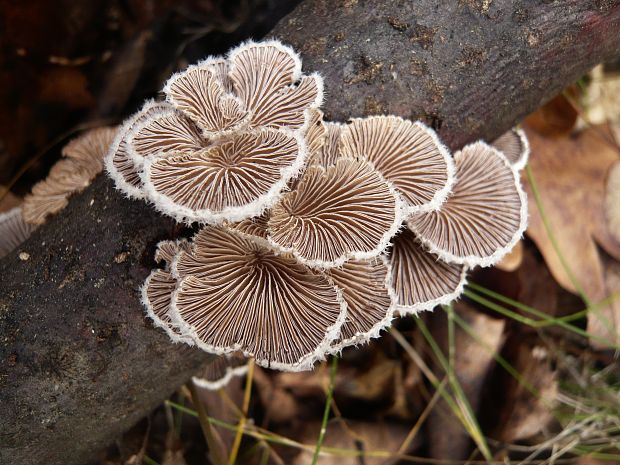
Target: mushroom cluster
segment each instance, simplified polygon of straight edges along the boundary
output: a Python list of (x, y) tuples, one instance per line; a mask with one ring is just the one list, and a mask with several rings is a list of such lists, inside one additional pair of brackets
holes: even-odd
[(239, 357), (253, 357), (260, 366), (295, 371), (311, 369), (315, 362), (346, 347), (369, 341), (390, 325), (395, 315), (415, 314), (459, 297), (469, 268), (491, 265), (501, 259), (521, 237), (526, 225), (526, 199), (520, 185), (518, 170), (526, 163), (527, 142), (519, 131), (512, 131), (495, 142), (497, 148), (479, 141), (452, 155), (428, 126), (393, 116), (375, 116), (352, 120), (345, 124), (324, 121), (321, 111), (322, 81), (319, 75), (303, 75), (298, 54), (277, 41), (244, 43), (224, 57), (210, 58), (173, 76), (164, 87), (165, 101), (151, 102), (124, 123), (106, 158), (106, 168), (118, 188), (129, 196), (148, 200), (156, 209), (186, 224), (199, 224), (191, 240), (162, 241), (154, 258), (164, 266), (152, 271), (141, 289), (147, 315), (175, 341), (197, 346), (210, 353)]

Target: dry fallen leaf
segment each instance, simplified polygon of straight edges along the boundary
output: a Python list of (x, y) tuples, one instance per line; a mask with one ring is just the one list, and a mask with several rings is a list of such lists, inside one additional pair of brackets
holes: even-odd
[[(565, 95), (558, 95), (533, 113), (528, 116), (525, 121), (529, 128), (546, 137), (558, 137), (565, 136), (570, 133), (573, 129), (577, 120), (578, 114), (574, 107)], [(577, 95), (574, 91), (568, 91), (571, 96)]]
[[(538, 189), (549, 224), (567, 264), (575, 279), (570, 278), (546, 230), (531, 187), (524, 176), (525, 185), (529, 199), (529, 224), (527, 233), (534, 241), (543, 255), (548, 266), (555, 279), (566, 289), (579, 294), (579, 286), (592, 303), (600, 302), (609, 295), (605, 282), (605, 271), (597, 248), (597, 244), (615, 259), (620, 259), (620, 245), (608, 231), (604, 214), (605, 181), (609, 167), (620, 158), (606, 126), (598, 126), (584, 131), (574, 137), (550, 139), (543, 137), (526, 127), (532, 150), (529, 166)], [(608, 304), (595, 314), (589, 314), (588, 331), (593, 336), (617, 341), (620, 328), (620, 313)], [(592, 343), (600, 348), (600, 339), (593, 339)]]
[[(328, 423), (323, 447), (347, 449), (361, 453), (372, 451), (392, 452), (395, 456), (397, 451), (405, 439), (410, 429), (409, 425), (393, 422), (374, 421), (370, 422), (334, 420)], [(383, 456), (379, 457), (366, 456), (360, 457), (353, 455), (340, 455), (330, 454), (324, 450), (317, 462), (318, 465), (390, 465), (398, 463), (399, 459), (397, 456), (387, 457)], [(301, 433), (299, 439), (302, 443), (311, 444), (316, 443), (320, 428), (320, 422), (309, 422), (304, 425), (304, 429)], [(304, 451), (295, 457), (292, 465), (306, 465), (312, 462), (313, 451)], [(412, 450), (420, 445), (420, 441), (414, 441), (407, 450)]]
[(515, 246), (512, 251), (505, 256), (502, 260), (495, 265), (495, 267), (503, 271), (510, 272), (514, 271), (519, 268), (523, 260), (523, 242), (519, 241)]
[(493, 397), (488, 397), (491, 401), (488, 406), (487, 417), (492, 416), (495, 421), (490, 436), (507, 444), (511, 444), (531, 437), (542, 431), (554, 418), (553, 409), (557, 402), (558, 386), (558, 377), (549, 352), (545, 347), (536, 344), (537, 338), (529, 338), (519, 331), (514, 331), (504, 344), (502, 355), (521, 376), (520, 382), (502, 369), (497, 372), (498, 376), (493, 378), (493, 387), (497, 395)]
[[(455, 306), (455, 311), (467, 324), (479, 339), (474, 339), (460, 326), (455, 324), (454, 345), (454, 370), (458, 381), (473, 411), (477, 412), (483, 400), (480, 396), (484, 384), (490, 371), (495, 364), (494, 356), (502, 346), (505, 323), (503, 319), (496, 319), (479, 312), (463, 301), (459, 301)], [(470, 436), (459, 421), (450, 410), (445, 401), (440, 400), (431, 413), (428, 420), (429, 452), (432, 458), (444, 460), (462, 460), (468, 457), (473, 446)], [(444, 353), (448, 353), (447, 318), (445, 312), (438, 312), (429, 321), (433, 335), (440, 345)], [(441, 369), (437, 374), (440, 379), (446, 375)]]

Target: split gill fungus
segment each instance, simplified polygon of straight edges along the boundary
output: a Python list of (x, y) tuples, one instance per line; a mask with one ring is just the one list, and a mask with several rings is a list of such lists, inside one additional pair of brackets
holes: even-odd
[(325, 121), (321, 110), (324, 83), (318, 74), (304, 74), (298, 53), (277, 41), (246, 42), (223, 57), (211, 57), (172, 76), (163, 88), (164, 101), (150, 101), (121, 126), (106, 155), (105, 165), (117, 188), (130, 197), (147, 201), (157, 210), (195, 228), (194, 237), (160, 242), (155, 257), (161, 268), (154, 269), (141, 289), (147, 316), (173, 339), (222, 356), (220, 364), (203, 377), (204, 386), (216, 387), (242, 372), (250, 356), (261, 366), (290, 371), (307, 370), (324, 357), (379, 336), (396, 317), (427, 310), (460, 297), (469, 268), (496, 264), (522, 236), (527, 221), (526, 200), (518, 177), (530, 151), (523, 132), (513, 129), (490, 145), (478, 141), (452, 155), (433, 130), (423, 124), (392, 116), (371, 116), (342, 123)]

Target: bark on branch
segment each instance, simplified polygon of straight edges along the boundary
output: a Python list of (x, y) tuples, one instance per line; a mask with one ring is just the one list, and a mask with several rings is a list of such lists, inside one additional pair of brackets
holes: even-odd
[[(206, 360), (205, 354), (180, 345), (172, 345), (164, 334), (145, 322), (137, 291), (153, 264), (154, 244), (174, 235), (176, 226), (143, 203), (126, 200), (113, 189), (110, 181), (101, 176), (86, 192), (73, 200), (64, 212), (34, 234), (28, 242), (0, 263), (0, 463), (64, 465), (81, 464), (156, 406)], [(608, 0), (567, 0), (562, 2), (495, 0), (419, 1), (367, 0), (307, 0), (277, 26), (272, 34), (293, 45), (303, 55), (305, 71), (321, 71), (327, 88), (326, 116), (337, 121), (368, 114), (391, 113), (431, 123), (453, 148), (480, 137), (494, 138), (599, 62), (620, 54), (620, 1)]]

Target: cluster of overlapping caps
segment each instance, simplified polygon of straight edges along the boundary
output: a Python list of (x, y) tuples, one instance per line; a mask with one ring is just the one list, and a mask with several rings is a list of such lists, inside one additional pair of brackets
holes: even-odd
[(166, 266), (153, 271), (144, 284), (142, 295), (149, 317), (176, 341), (192, 344), (214, 354), (241, 354), (253, 357), (262, 366), (293, 371), (309, 369), (327, 354), (378, 336), (396, 316), (416, 313), (453, 300), (461, 293), (469, 267), (492, 265), (510, 250), (523, 233), (526, 222), (526, 201), (517, 172), (525, 163), (528, 145), (520, 132), (510, 132), (495, 143), (501, 150), (479, 141), (451, 155), (432, 130), (422, 124), (387, 115), (357, 119), (344, 124), (324, 121), (320, 109), (324, 88), (319, 74), (303, 75), (298, 54), (276, 41), (243, 44), (224, 57), (210, 58), (174, 75), (164, 87), (165, 101), (151, 101), (123, 124), (106, 158), (106, 169), (121, 190), (131, 197), (146, 199), (157, 209), (181, 222), (202, 225), (192, 239), (160, 242), (155, 259)]

